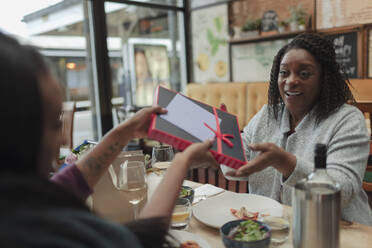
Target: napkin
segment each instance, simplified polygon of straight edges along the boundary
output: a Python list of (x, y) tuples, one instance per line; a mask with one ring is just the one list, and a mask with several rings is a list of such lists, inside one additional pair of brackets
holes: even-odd
[(193, 204), (194, 204), (202, 200), (207, 198), (221, 193), (225, 191), (224, 189), (220, 188), (210, 184), (205, 184), (201, 186), (196, 188), (195, 188), (194, 192), (195, 191)]

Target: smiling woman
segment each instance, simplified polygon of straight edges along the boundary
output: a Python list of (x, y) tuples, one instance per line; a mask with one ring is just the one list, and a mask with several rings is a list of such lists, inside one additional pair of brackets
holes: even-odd
[(372, 225), (372, 214), (369, 208), (366, 195), (361, 186), (364, 173), (369, 153), (369, 137), (362, 113), (355, 107), (346, 103), (354, 100), (348, 85), (347, 77), (335, 60), (335, 52), (332, 42), (317, 34), (311, 33), (305, 33), (297, 36), (287, 45), (281, 48), (274, 59), (271, 72), (268, 100), (269, 104), (263, 107), (244, 129), (243, 140), (248, 163), (236, 171), (232, 171), (226, 167), (222, 166), (223, 173), (230, 176), (236, 176), (238, 180), (248, 180), (250, 192), (270, 197), (291, 206), (291, 194), (293, 186), (298, 180), (307, 176), (313, 169), (314, 148), (316, 143), (322, 143), (327, 145), (327, 169), (330, 176), (341, 185), (342, 213), (342, 218), (351, 221)]
[(312, 108), (319, 96), (321, 88), (320, 81), (321, 68), (319, 64), (311, 54), (304, 49), (293, 49), (284, 55), (280, 65), (280, 68), (278, 80), (279, 91), (282, 99), (285, 105), (291, 114), (291, 132), (302, 119)]

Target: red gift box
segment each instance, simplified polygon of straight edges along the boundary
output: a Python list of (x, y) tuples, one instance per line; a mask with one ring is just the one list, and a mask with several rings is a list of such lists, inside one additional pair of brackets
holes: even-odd
[(153, 115), (150, 127), (148, 131), (148, 137), (170, 145), (181, 151), (191, 144), (197, 142), (201, 142), (209, 138), (216, 138), (210, 151), (218, 163), (227, 165), (232, 168), (236, 169), (245, 164), (246, 164), (246, 158), (242, 142), (238, 121), (236, 116), (222, 110), (200, 102), (185, 96), (177, 92), (158, 86), (155, 93), (154, 103), (164, 108), (168, 109), (168, 113), (164, 115)]

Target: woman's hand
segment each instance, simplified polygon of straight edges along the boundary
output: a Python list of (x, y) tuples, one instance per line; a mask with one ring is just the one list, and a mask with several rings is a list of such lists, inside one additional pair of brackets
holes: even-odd
[(146, 136), (147, 134), (148, 129), (150, 125), (152, 115), (155, 114), (163, 114), (168, 113), (166, 109), (159, 106), (155, 106), (155, 107), (144, 108), (137, 112), (129, 119), (121, 125), (129, 127), (127, 128), (129, 129), (124, 128), (126, 132), (130, 132), (132, 138), (142, 138)]
[(296, 165), (296, 157), (276, 145), (272, 143), (263, 143), (259, 144), (254, 144), (248, 145), (252, 151), (260, 152), (260, 154), (252, 160), (245, 165), (241, 167), (235, 171), (231, 171), (227, 172), (227, 175), (232, 176), (247, 176), (253, 173), (258, 172), (270, 166), (275, 168), (282, 173), (285, 179), (289, 177), (293, 171)]
[(176, 200), (179, 196), (180, 188), (186, 176), (188, 170), (190, 166), (193, 162), (201, 160), (210, 155), (208, 151), (213, 144), (213, 140), (208, 140), (201, 143), (195, 143), (189, 146), (182, 152), (177, 153), (171, 165), (167, 170), (162, 180), (158, 186), (150, 199), (140, 214), (140, 218), (167, 217), (170, 221), (170, 217), (174, 208)]
[(195, 143), (187, 147), (183, 152), (179, 153), (177, 153), (177, 156), (186, 161), (187, 165), (190, 167), (194, 166), (195, 164), (199, 164), (203, 162), (210, 162), (214, 165), (218, 165), (214, 158), (208, 150), (212, 147), (214, 140), (207, 140), (201, 143)]

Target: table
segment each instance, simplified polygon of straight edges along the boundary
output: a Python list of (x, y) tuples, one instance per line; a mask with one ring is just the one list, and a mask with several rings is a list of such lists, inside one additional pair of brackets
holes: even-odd
[[(340, 248), (352, 248), (356, 247), (361, 248), (368, 248), (372, 247), (372, 227), (357, 223), (351, 222), (341, 221), (340, 232)], [(216, 248), (224, 248), (218, 229), (212, 228), (207, 226), (203, 224), (198, 221), (193, 217), (188, 230), (189, 232), (197, 234), (203, 238), (209, 243), (211, 247)], [(292, 242), (291, 231), (289, 238), (285, 243), (274, 247), (287, 248), (293, 248)], [(202, 185), (201, 184), (189, 181), (185, 181), (184, 185), (185, 185), (195, 188)], [(292, 214), (292, 208), (289, 206), (283, 205), (283, 210), (291, 216)]]
[[(356, 247), (361, 248), (368, 248), (372, 247), (372, 227), (356, 223), (342, 221), (341, 224), (340, 238), (341, 248), (352, 248)], [(106, 204), (108, 209), (106, 214), (100, 213), (106, 219), (121, 223), (132, 220), (132, 210), (130, 204), (124, 199), (119, 200), (119, 196), (113, 194), (113, 198), (111, 204)], [(199, 222), (193, 217), (190, 223), (190, 225), (187, 231), (197, 234), (207, 241), (210, 244), (211, 248), (224, 248), (218, 229), (209, 227)], [(162, 179), (162, 174), (158, 175), (154, 173), (148, 174), (148, 189), (149, 197), (152, 195), (155, 189)], [(274, 246), (281, 248), (292, 248), (292, 242), (291, 231), (289, 238), (286, 242), (279, 246)], [(194, 188), (201, 186), (203, 184), (185, 180), (183, 184)], [(284, 211), (291, 216), (292, 207), (283, 205)], [(112, 188), (110, 192), (117, 193), (116, 189)], [(114, 201), (120, 201), (120, 204)], [(123, 207), (126, 203), (128, 206)]]

